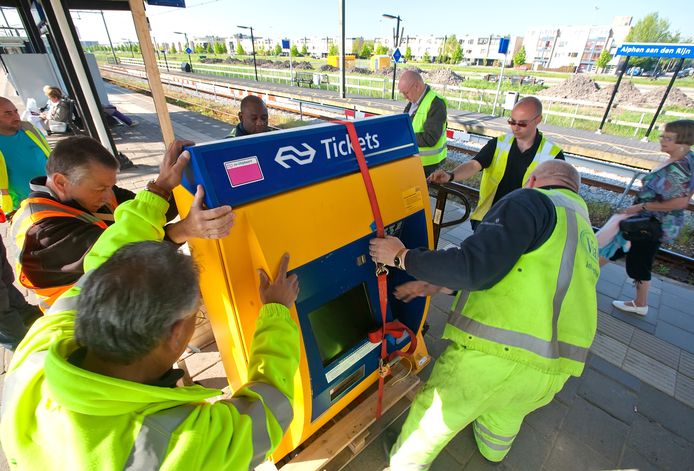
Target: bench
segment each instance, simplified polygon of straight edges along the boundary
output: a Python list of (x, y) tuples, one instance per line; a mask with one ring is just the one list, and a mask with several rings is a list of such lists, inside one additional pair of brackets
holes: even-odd
[(301, 86), (302, 83), (308, 84), (310, 88), (311, 88), (314, 83), (313, 78), (313, 74), (311, 73), (295, 73), (293, 82), (294, 81), (297, 85), (297, 86)]

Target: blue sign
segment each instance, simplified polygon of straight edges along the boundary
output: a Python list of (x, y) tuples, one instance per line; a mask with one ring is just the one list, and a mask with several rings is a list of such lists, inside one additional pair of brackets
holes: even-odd
[(500, 38), (499, 43), (498, 53), (503, 54), (507, 54), (510, 42), (510, 38), (509, 38), (504, 37)]
[(392, 56), (392, 60), (393, 58), (394, 62), (398, 63), (402, 57), (402, 55), (399, 48), (396, 48), (393, 53)]
[[(184, 175), (182, 185), (194, 194), (197, 183), (205, 187), (205, 203), (211, 208), (226, 204), (236, 206), (284, 192), (359, 171), (353, 147), (344, 124), (327, 123), (308, 127), (246, 136), (189, 147), (191, 162)], [(397, 114), (353, 121), (363, 151), (369, 167), (404, 158), (419, 153), (409, 115)]]
[(617, 50), (616, 55), (623, 56), (651, 57), (658, 58), (683, 58), (687, 59), (694, 58), (694, 44), (678, 44), (656, 43), (624, 43)]
[(193, 50), (189, 47), (188, 46), (185, 50), (186, 53), (189, 54), (193, 53)]
[(290, 40), (288, 39), (282, 39), (281, 41), (281, 45), (282, 49), (290, 49)]
[(185, 8), (185, 0), (147, 0), (147, 3), (150, 5), (162, 6), (175, 7)]

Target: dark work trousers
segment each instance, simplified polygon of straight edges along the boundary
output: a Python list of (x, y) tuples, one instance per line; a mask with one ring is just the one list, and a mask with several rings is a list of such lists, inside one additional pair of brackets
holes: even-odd
[(10, 350), (14, 350), (24, 337), (29, 328), (41, 315), (40, 309), (36, 306), (29, 304), (21, 293), (14, 285), (14, 274), (7, 257), (6, 248), (0, 236), (0, 261), (1, 267), (0, 278), (0, 345)]

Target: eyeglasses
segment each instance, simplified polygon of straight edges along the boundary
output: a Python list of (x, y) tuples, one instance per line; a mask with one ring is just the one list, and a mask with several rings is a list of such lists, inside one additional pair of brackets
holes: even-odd
[(530, 123), (531, 122), (540, 116), (541, 115), (538, 115), (526, 121), (516, 121), (512, 119), (510, 119), (507, 121), (510, 126), (515, 126), (523, 128), (527, 127)]
[(665, 135), (661, 135), (659, 138), (660, 140), (668, 142), (672, 142), (676, 140), (676, 137), (667, 136)]

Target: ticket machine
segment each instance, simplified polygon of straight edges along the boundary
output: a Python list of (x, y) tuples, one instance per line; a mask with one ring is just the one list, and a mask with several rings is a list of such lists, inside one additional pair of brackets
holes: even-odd
[[(285, 438), (273, 457), (277, 460), (289, 453), (377, 380), (380, 345), (369, 341), (366, 334), (379, 328), (381, 321), (375, 266), (368, 254), (368, 241), (376, 236), (372, 210), (345, 125), (328, 123), (220, 141), (190, 147), (191, 161), (182, 187), (175, 192), (179, 209), (189, 208), (196, 183), (204, 186), (207, 207), (230, 204), (236, 213), (236, 224), (228, 237), (220, 241), (192, 240), (190, 249), (200, 267), (201, 289), (231, 389), (239, 388), (247, 379), (248, 356), (260, 305), (257, 269), (262, 268), (273, 277), (284, 252), (291, 253), (289, 272), (298, 274), (301, 292), (291, 312), (301, 331), (301, 361), (295, 380), (294, 419)], [(399, 237), (407, 247), (432, 247), (432, 233), (429, 197), (413, 131), (407, 114), (355, 120), (358, 143), (364, 152), (387, 233)], [(419, 335), (426, 316), (429, 301), (423, 298), (402, 304), (391, 295), (394, 287), (411, 279), (406, 273), (393, 268), (388, 276), (389, 292), (387, 320), (399, 320)], [(399, 340), (387, 337), (389, 352), (407, 348), (412, 340), (406, 335)], [(426, 359), (426, 348), (421, 340), (414, 361)]]

